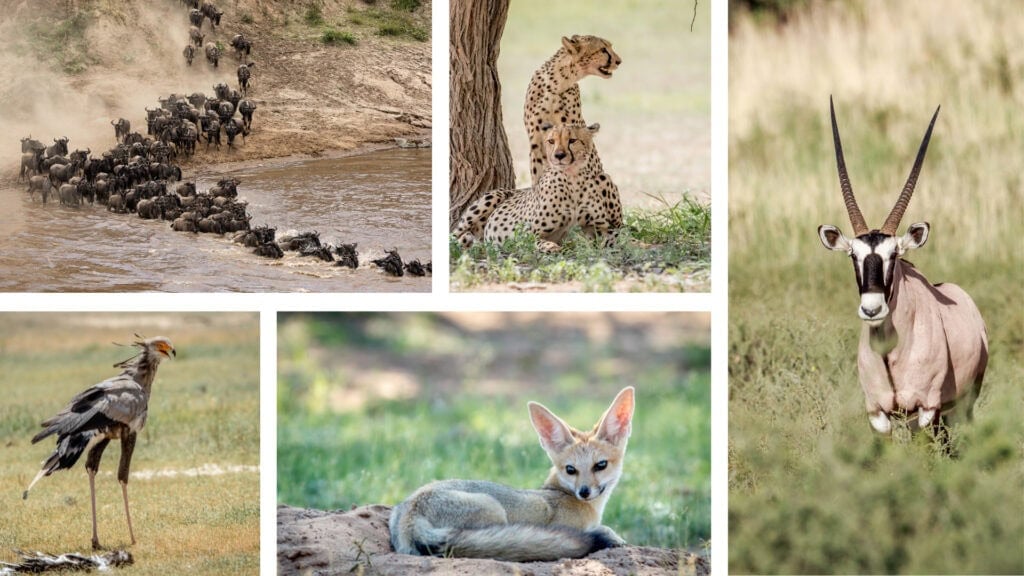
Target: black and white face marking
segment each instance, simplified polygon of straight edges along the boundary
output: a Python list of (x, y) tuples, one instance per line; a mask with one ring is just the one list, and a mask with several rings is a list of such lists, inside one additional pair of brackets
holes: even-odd
[(891, 296), (895, 261), (908, 250), (922, 246), (928, 237), (928, 223), (918, 223), (911, 226), (903, 237), (896, 237), (883, 234), (875, 230), (852, 239), (845, 237), (835, 226), (825, 225), (819, 227), (819, 237), (826, 248), (847, 253), (852, 259), (860, 296), (858, 316), (871, 326), (879, 326), (890, 313), (888, 303)]

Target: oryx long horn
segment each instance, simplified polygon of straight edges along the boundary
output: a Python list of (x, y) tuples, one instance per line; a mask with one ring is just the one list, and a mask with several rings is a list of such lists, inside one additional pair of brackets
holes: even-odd
[(854, 196), (845, 163), (839, 131), (837, 125), (833, 102), (830, 95), (830, 105), (831, 121), (838, 172), (843, 197), (853, 229), (854, 237), (868, 233), (869, 229)]
[(905, 185), (897, 201), (880, 230), (881, 234), (895, 235), (901, 220), (908, 206), (916, 184), (926, 153), (934, 125), (941, 107), (940, 105), (935, 112), (921, 144), (913, 167)]

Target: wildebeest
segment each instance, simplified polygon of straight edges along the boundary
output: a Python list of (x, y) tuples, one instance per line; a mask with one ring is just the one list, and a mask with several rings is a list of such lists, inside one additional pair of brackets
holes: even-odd
[(218, 103), (217, 110), (218, 117), (222, 125), (226, 125), (227, 121), (232, 118), (235, 112), (235, 107), (233, 103), (227, 100), (225, 100)]
[(253, 63), (239, 65), (237, 72), (237, 76), (239, 88), (243, 94), (247, 94), (250, 79), (251, 77), (251, 67), (256, 65)]
[(202, 47), (204, 42), (205, 36), (198, 27), (192, 26), (189, 30), (189, 34), (190, 42), (197, 48)]
[(283, 258), (284, 253), (278, 244), (274, 242), (270, 242), (258, 245), (253, 252), (254, 254), (265, 257), (278, 259), (279, 258)]
[(200, 8), (203, 15), (211, 21), (211, 26), (215, 28), (215, 27), (220, 25), (220, 20), (223, 12), (217, 9), (215, 5), (209, 2), (203, 1)]
[(47, 158), (55, 156), (63, 156), (68, 154), (67, 144), (69, 140), (66, 136), (59, 139), (53, 138), (54, 144), (45, 148), (43, 156)]
[(358, 258), (357, 243), (350, 244), (339, 244), (335, 247), (335, 251), (338, 257), (336, 265), (341, 266), (349, 267), (354, 269), (358, 268)]
[(70, 205), (77, 206), (81, 204), (81, 198), (76, 185), (70, 184), (62, 184), (59, 189), (59, 201), (61, 205)]
[(183, 55), (186, 60), (188, 66), (191, 66), (194, 58), (195, 52), (195, 46), (190, 43), (186, 45), (183, 51)]
[(251, 129), (253, 114), (257, 107), (256, 107), (255, 103), (248, 99), (242, 99), (238, 105), (238, 110), (242, 117), (244, 127), (246, 131), (251, 131)]
[(396, 248), (391, 250), (386, 250), (387, 256), (382, 258), (372, 260), (372, 263), (383, 269), (386, 272), (391, 275), (400, 277), (404, 275), (402, 260)]
[(189, 12), (189, 20), (191, 25), (201, 28), (204, 17), (203, 13), (198, 9), (191, 9)]
[(107, 204), (108, 210), (109, 211), (117, 213), (123, 213), (127, 212), (124, 194), (120, 192), (115, 192), (110, 194)]
[(218, 67), (218, 64), (220, 56), (220, 50), (216, 44), (212, 42), (206, 42), (204, 48), (207, 61), (212, 64), (215, 68)]
[(213, 88), (216, 98), (222, 100), (226, 100), (229, 94), (230, 88), (226, 83), (220, 82), (222, 83), (215, 84)]
[(131, 126), (130, 121), (124, 118), (119, 118), (116, 120), (112, 120), (111, 123), (115, 130), (115, 139), (120, 143), (126, 135), (131, 131)]
[(43, 203), (46, 203), (48, 198), (50, 186), (49, 181), (47, 176), (40, 175), (30, 176), (28, 192), (30, 194), (30, 198), (34, 200), (35, 192), (37, 190), (41, 193)]
[(230, 118), (224, 126), (228, 142), (229, 147), (233, 147), (233, 141), (237, 135), (241, 134), (243, 138), (243, 144), (245, 135), (243, 126), (239, 121), (234, 118)]
[(404, 270), (413, 276), (417, 276), (421, 277), (426, 275), (426, 271), (423, 265), (417, 258), (411, 261), (404, 264)]
[(220, 121), (215, 117), (207, 120), (203, 124), (207, 145), (207, 151), (209, 148), (210, 143), (215, 142), (218, 150), (221, 146), (220, 131)]
[(251, 53), (251, 42), (241, 34), (236, 34), (232, 39), (230, 44), (235, 50), (237, 59), (242, 60), (243, 56), (249, 56)]

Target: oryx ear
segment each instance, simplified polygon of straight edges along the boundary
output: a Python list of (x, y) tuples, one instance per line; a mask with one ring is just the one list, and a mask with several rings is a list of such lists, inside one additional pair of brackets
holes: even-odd
[(837, 227), (830, 225), (821, 225), (818, 229), (819, 238), (824, 246), (829, 250), (838, 251), (849, 253), (851, 249), (850, 244), (848, 240)]
[(930, 230), (930, 224), (927, 222), (921, 222), (910, 225), (907, 231), (898, 241), (898, 248), (901, 255), (910, 250), (922, 247), (926, 242), (928, 238)]

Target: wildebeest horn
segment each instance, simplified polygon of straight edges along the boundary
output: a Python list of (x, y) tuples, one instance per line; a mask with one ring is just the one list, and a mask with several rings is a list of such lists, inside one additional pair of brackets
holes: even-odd
[(915, 187), (925, 156), (935, 122), (942, 106), (938, 106), (935, 112), (921, 144), (913, 167), (905, 185), (897, 201), (880, 230), (882, 234), (894, 235), (907, 208)]
[(830, 95), (830, 105), (831, 121), (839, 178), (843, 197), (853, 229), (853, 236), (859, 236), (865, 234), (870, 231), (857, 204), (848, 175), (846, 167), (832, 99)]

